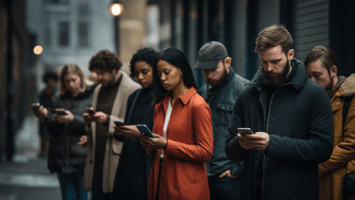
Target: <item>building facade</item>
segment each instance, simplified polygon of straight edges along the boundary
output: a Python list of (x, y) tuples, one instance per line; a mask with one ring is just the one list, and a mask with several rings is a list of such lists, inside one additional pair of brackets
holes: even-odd
[[(255, 40), (259, 32), (264, 28), (274, 24), (282, 24), (290, 31), (294, 41), (295, 57), (303, 62), (309, 50), (318, 45), (322, 45), (327, 46), (334, 50), (339, 60), (339, 75), (343, 75), (347, 76), (355, 72), (355, 61), (352, 59), (355, 55), (353, 47), (355, 44), (354, 38), (351, 36), (355, 34), (354, 25), (355, 16), (352, 10), (355, 6), (355, 2), (350, 0), (314, 0), (310, 1), (298, 0), (217, 0), (150, 0), (149, 3), (159, 5), (160, 11), (160, 24), (161, 28), (160, 49), (163, 49), (169, 46), (174, 46), (184, 51), (188, 58), (192, 67), (195, 63), (197, 58), (198, 49), (205, 43), (211, 40), (215, 40), (224, 43), (232, 59), (232, 65), (236, 72), (244, 77), (251, 79), (255, 73), (260, 67), (260, 63), (258, 55), (255, 51)], [(195, 75), (199, 86), (203, 85), (204, 81), (201, 71), (197, 71)]]

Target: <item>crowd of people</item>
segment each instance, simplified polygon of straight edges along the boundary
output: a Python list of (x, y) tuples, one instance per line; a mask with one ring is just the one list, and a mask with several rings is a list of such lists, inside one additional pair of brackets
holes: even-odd
[[(355, 169), (355, 75), (337, 77), (338, 65), (336, 56), (330, 48), (318, 45), (308, 53), (304, 63), (296, 58), (291, 36), (284, 26), (274, 25), (262, 30), (257, 36), (255, 51), (259, 55), (261, 66), (250, 81), (237, 74), (232, 67), (232, 60), (222, 42), (211, 41), (203, 45), (198, 52), (198, 59), (192, 69), (184, 53), (172, 46), (160, 52), (150, 48), (139, 49), (132, 57), (130, 64), (130, 76), (121, 70), (122, 63), (116, 54), (107, 50), (100, 51), (91, 58), (88, 66), (97, 84), (88, 85), (86, 76), (76, 64), (70, 63), (64, 66), (58, 78), (49, 74), (45, 80), (49, 84), (41, 96), (41, 107), (33, 107), (34, 114), (40, 119), (43, 148), (40, 155), (48, 155), (48, 170), (57, 174), (63, 199), (88, 199), (87, 191), (91, 191), (93, 200), (139, 199), (160, 200), (202, 199), (243, 200), (315, 199), (326, 200), (355, 199), (355, 188), (349, 188), (344, 182), (344, 177), (350, 179)], [(194, 77), (193, 70), (202, 70), (207, 84), (198, 89)], [(52, 85), (59, 80), (59, 91)]]

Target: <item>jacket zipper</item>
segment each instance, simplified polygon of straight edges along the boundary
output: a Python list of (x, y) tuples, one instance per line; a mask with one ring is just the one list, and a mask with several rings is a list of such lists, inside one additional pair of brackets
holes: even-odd
[[(270, 100), (268, 114), (267, 121), (266, 130), (267, 135), (268, 133), (269, 117), (270, 117), (271, 105), (274, 95), (277, 90), (278, 89), (283, 86), (288, 85), (289, 85), (289, 83), (287, 84), (281, 85), (277, 88), (275, 90), (272, 95), (271, 99)], [(264, 185), (265, 169), (265, 152), (263, 155), (264, 160), (263, 158), (263, 171), (262, 186), (262, 200), (264, 199)], [(261, 104), (260, 96), (259, 99), (259, 100)]]

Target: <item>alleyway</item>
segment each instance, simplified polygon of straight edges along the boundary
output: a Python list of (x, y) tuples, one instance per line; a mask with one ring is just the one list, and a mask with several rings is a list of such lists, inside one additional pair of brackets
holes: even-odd
[(21, 128), (15, 137), (16, 153), (13, 163), (6, 162), (0, 163), (0, 200), (60, 200), (61, 198), (59, 184), (56, 175), (50, 173), (47, 169), (47, 163), (46, 159), (42, 159), (37, 157), (39, 149), (39, 139), (37, 133), (38, 120), (33, 116), (28, 116), (25, 120)]

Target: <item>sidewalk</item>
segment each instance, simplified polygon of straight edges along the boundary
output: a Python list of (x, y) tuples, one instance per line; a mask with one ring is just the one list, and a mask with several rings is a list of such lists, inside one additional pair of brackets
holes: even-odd
[(27, 116), (21, 128), (17, 133), (15, 137), (15, 142), (16, 154), (14, 157), (14, 162), (0, 162), (0, 200), (61, 200), (61, 195), (59, 185), (59, 183), (55, 174), (50, 174), (47, 168), (47, 161), (44, 159), (37, 158), (39, 150), (38, 123), (37, 119), (33, 116)]

